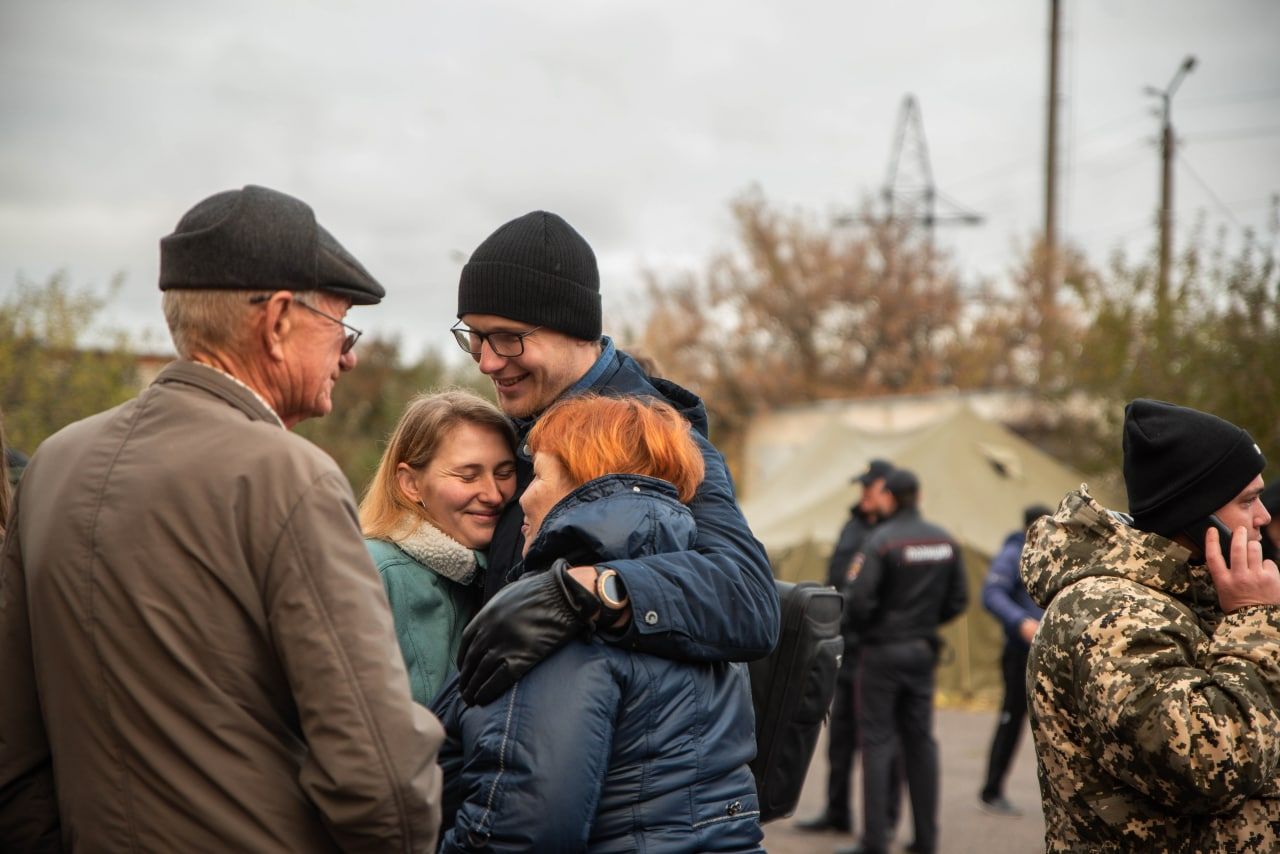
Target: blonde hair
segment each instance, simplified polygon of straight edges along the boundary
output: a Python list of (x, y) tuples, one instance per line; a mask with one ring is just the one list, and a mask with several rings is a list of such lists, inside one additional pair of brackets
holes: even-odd
[(460, 389), (451, 389), (435, 393), (417, 395), (408, 403), (391, 436), (373, 477), (365, 491), (359, 506), (361, 528), (366, 537), (387, 539), (408, 512), (436, 524), (423, 507), (410, 501), (401, 490), (397, 475), (398, 465), (403, 462), (416, 469), (430, 463), (450, 431), (459, 424), (468, 423), (490, 428), (500, 435), (514, 452), (516, 437), (510, 422), (496, 406), (473, 392)]
[(584, 395), (566, 399), (556, 404), (541, 417), (530, 432), (526, 442), (530, 451), (550, 454), (558, 459), (575, 486), (604, 475), (615, 473), (639, 474), (664, 480), (674, 484), (682, 504), (691, 502), (705, 474), (705, 464), (701, 452), (692, 436), (689, 423), (671, 406), (655, 399), (630, 397), (616, 398)]
[[(267, 297), (276, 292), (226, 289), (171, 289), (165, 291), (162, 298), (162, 307), (174, 346), (180, 358), (191, 359), (197, 354), (236, 351), (242, 349), (250, 332), (249, 317), (254, 308), (250, 301), (256, 297)], [(296, 301), (314, 307), (314, 302), (307, 291), (292, 291), (292, 298)]]

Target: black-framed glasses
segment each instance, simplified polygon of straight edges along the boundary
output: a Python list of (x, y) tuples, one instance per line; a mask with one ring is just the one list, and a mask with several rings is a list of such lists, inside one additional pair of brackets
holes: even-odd
[(539, 326), (522, 333), (502, 331), (485, 333), (470, 329), (461, 325), (463, 321), (458, 321), (450, 330), (461, 349), (477, 359), (480, 357), (483, 344), (487, 342), (494, 354), (504, 358), (513, 358), (524, 354), (524, 338), (543, 328)]
[[(362, 331), (352, 326), (341, 319), (328, 314), (307, 304), (299, 299), (294, 299), (295, 304), (322, 317), (340, 325), (349, 331), (343, 341), (341, 353), (345, 354), (352, 350), (356, 343), (362, 335)], [(250, 299), (249, 304), (259, 304), (269, 301), (272, 295), (260, 295)]]

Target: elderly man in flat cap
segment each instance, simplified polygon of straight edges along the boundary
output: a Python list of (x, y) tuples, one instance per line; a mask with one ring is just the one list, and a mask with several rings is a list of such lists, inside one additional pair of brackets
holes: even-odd
[(251, 185), (207, 198), (189, 211), (161, 244), (163, 307), (179, 357), (135, 400), (71, 425), (47, 440), (32, 459), (18, 494), (0, 566), (0, 846), (4, 850), (321, 852), (334, 850), (433, 851), (439, 818), (438, 721), (412, 703), (383, 588), (363, 546), (350, 487), (329, 456), (289, 431), (297, 422), (330, 412), (333, 383), (357, 362), (352, 346), (360, 333), (342, 319), (352, 304), (377, 304), (385, 291), (296, 198)]

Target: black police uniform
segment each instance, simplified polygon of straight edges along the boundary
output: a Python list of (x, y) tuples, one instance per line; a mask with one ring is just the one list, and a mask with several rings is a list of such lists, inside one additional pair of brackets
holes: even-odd
[(934, 679), (938, 644), (937, 627), (962, 613), (967, 603), (967, 586), (959, 547), (943, 529), (923, 520), (915, 508), (903, 508), (875, 529), (855, 559), (846, 599), (846, 615), (861, 640), (860, 702), (859, 715), (863, 753), (865, 852), (882, 852), (887, 849), (889, 830), (890, 769), (900, 745), (915, 826), (915, 850), (932, 854), (937, 847), (938, 749), (932, 730)]
[[(829, 717), (828, 748), (829, 772), (825, 821), (831, 828), (846, 829), (851, 827), (851, 782), (854, 758), (858, 743), (858, 730), (855, 699), (858, 658), (858, 639), (846, 614), (842, 624), (844, 653)], [(828, 565), (827, 584), (842, 592), (848, 580), (851, 564), (875, 525), (875, 521), (855, 505), (839, 535)]]

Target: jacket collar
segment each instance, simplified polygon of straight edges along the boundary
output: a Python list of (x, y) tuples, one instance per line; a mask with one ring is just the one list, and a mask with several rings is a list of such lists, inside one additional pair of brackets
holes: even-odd
[(221, 399), (241, 411), (252, 420), (269, 422), (284, 428), (284, 424), (276, 413), (262, 397), (238, 379), (216, 368), (189, 360), (180, 359), (169, 364), (158, 374), (153, 384), (179, 383), (193, 386)]
[(579, 394), (589, 391), (597, 384), (615, 358), (616, 348), (610, 336), (601, 336), (601, 342), (602, 348), (599, 356), (591, 368), (574, 384), (565, 393), (569, 395)]
[(426, 520), (414, 515), (405, 514), (390, 535), (390, 539), (403, 551), (420, 563), (444, 577), (461, 584), (469, 584), (474, 578), (479, 565), (476, 552), (454, 539)]
[[(616, 347), (608, 336), (602, 336), (602, 353), (588, 372), (564, 392), (561, 397), (591, 392), (609, 395), (630, 395), (655, 397), (670, 404), (688, 421), (695, 432), (704, 437), (708, 436), (708, 422), (705, 406), (697, 395), (668, 380), (649, 376), (631, 356)], [(527, 461), (529, 457), (523, 440), (535, 423), (538, 415), (525, 419), (512, 419), (519, 441), (518, 456)]]
[(636, 474), (609, 474), (582, 484), (562, 499), (548, 511), (530, 547), (524, 565), (516, 567), (514, 574), (544, 568), (557, 558), (563, 557), (578, 565), (630, 558), (642, 552), (647, 554), (686, 550), (697, 529), (690, 510), (678, 501), (675, 488), (666, 481)]

